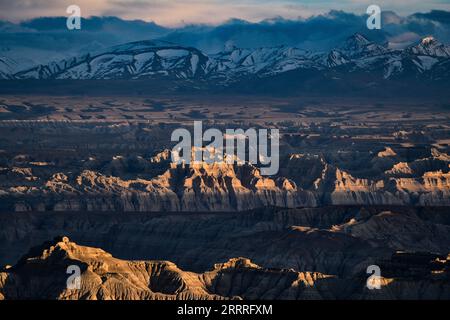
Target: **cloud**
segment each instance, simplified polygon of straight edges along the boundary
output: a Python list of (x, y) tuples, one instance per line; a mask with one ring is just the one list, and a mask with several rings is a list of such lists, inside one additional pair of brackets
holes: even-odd
[(151, 20), (163, 25), (176, 26), (195, 23), (218, 24), (233, 18), (242, 19), (254, 22), (278, 16), (286, 18), (292, 18), (307, 17), (322, 12), (319, 10), (314, 10), (300, 4), (263, 2), (257, 3), (250, 1), (244, 1), (240, 2), (234, 1), (218, 1), (212, 0), (208, 1), (196, 0), (183, 1), (179, 0), (166, 1), (120, 0), (109, 0), (110, 6), (103, 12), (106, 14), (111, 14), (120, 16), (127, 19), (134, 18), (140, 18), (146, 20)]
[(15, 0), (13, 1), (0, 1), (0, 19), (4, 20), (15, 21), (14, 22), (40, 17), (65, 16), (67, 7), (74, 4), (78, 5), (81, 8), (83, 16), (88, 16), (98, 14), (102, 12), (107, 4), (107, 0), (94, 0), (96, 1), (88, 0)]
[[(0, 19), (16, 21), (43, 16), (64, 16), (67, 7), (72, 4), (76, 4), (80, 6), (84, 17), (112, 15), (127, 19), (140, 19), (170, 26), (193, 23), (204, 23), (217, 24), (233, 18), (243, 19), (254, 22), (279, 16), (290, 19), (301, 17), (305, 18), (332, 10), (343, 10), (362, 14), (374, 0), (224, 0), (94, 0), (15, 0), (13, 1), (0, 1)], [(425, 12), (433, 9), (450, 10), (450, 4), (448, 0), (395, 0), (377, 0), (377, 4), (385, 11), (390, 10), (403, 14), (421, 11)]]

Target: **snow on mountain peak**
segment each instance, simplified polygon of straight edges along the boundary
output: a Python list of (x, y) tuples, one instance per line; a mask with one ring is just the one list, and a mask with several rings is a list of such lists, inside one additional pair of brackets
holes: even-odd
[(342, 53), (348, 58), (356, 58), (367, 57), (381, 54), (386, 53), (387, 49), (381, 45), (375, 43), (368, 40), (368, 39), (361, 34), (357, 33), (346, 39), (345, 43), (337, 50)]
[(431, 36), (429, 36), (422, 39), (417, 45), (409, 47), (407, 50), (407, 52), (417, 55), (421, 55), (428, 56), (446, 58), (450, 58), (450, 47), (443, 44)]
[(444, 45), (432, 37), (426, 37), (415, 45), (403, 50), (392, 50), (369, 40), (361, 34), (356, 33), (347, 39), (342, 46), (328, 52), (310, 52), (294, 47), (285, 46), (253, 48), (237, 48), (232, 41), (226, 41), (224, 50), (218, 53), (207, 55), (197, 49), (163, 41), (141, 41), (128, 43), (108, 48), (82, 56), (38, 66), (15, 73), (0, 59), (0, 78), (77, 79), (105, 79), (122, 78), (141, 79), (167, 76), (178, 79), (207, 79), (229, 83), (240, 80), (247, 76), (254, 75), (266, 77), (294, 70), (325, 70), (330, 67), (349, 72), (383, 72), (386, 79), (408, 72), (412, 74), (431, 74), (433, 68), (444, 60), (450, 58), (450, 47)]
[(180, 79), (193, 78), (204, 75), (208, 62), (208, 57), (198, 50), (194, 48), (184, 47), (163, 41), (139, 41), (120, 45), (109, 48), (91, 55), (51, 63), (47, 65), (42, 65), (26, 70), (20, 72), (15, 75), (18, 78), (40, 78), (45, 79), (49, 78), (64, 79), (95, 79), (134, 78), (169, 76)]
[(429, 45), (437, 42), (433, 36), (429, 36), (427, 37), (426, 37), (421, 40), (421, 44), (424, 45), (430, 46)]

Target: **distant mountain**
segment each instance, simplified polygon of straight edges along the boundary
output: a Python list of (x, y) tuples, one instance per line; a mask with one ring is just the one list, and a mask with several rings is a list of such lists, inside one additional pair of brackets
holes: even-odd
[(450, 47), (443, 44), (437, 41), (434, 37), (430, 36), (422, 39), (418, 44), (407, 49), (406, 51), (414, 55), (428, 56), (446, 58), (450, 58)]
[(436, 80), (441, 78), (440, 74), (445, 70), (437, 72), (433, 68), (443, 62), (450, 58), (449, 52), (450, 47), (443, 44), (431, 37), (427, 37), (423, 39), (417, 44), (410, 46), (403, 50), (393, 50), (369, 41), (360, 35), (354, 35), (347, 40), (344, 46), (339, 49), (333, 51), (328, 55), (327, 63), (329, 67), (345, 66), (347, 72), (362, 73), (360, 72), (379, 74), (384, 79), (406, 78), (411, 80), (419, 78), (429, 80)]
[(357, 59), (358, 58), (364, 58), (372, 56), (387, 54), (389, 50), (382, 46), (370, 41), (362, 35), (357, 33), (352, 36), (346, 39), (345, 43), (338, 49), (341, 53), (347, 56), (347, 58)]
[(152, 78), (156, 77), (191, 78), (205, 77), (209, 58), (197, 49), (193, 48), (187, 48), (163, 41), (140, 41), (112, 47), (104, 51), (71, 58), (57, 62), (53, 62), (47, 65), (42, 65), (17, 73), (14, 77), (22, 79), (125, 79)]
[(280, 46), (278, 47), (270, 48), (242, 49), (234, 47), (212, 56), (208, 75), (213, 78), (225, 79), (229, 81), (234, 81), (243, 77), (255, 75), (262, 77), (266, 77), (298, 69), (322, 69), (321, 59), (321, 55), (293, 47)]
[(345, 79), (351, 76), (369, 75), (373, 81), (395, 80), (397, 79), (434, 81), (448, 78), (449, 71), (450, 47), (429, 36), (403, 50), (393, 50), (369, 40), (361, 34), (354, 34), (337, 47), (329, 52), (312, 52), (293, 47), (283, 46), (268, 48), (242, 49), (229, 44), (225, 50), (213, 55), (208, 55), (195, 48), (182, 46), (164, 41), (139, 41), (112, 47), (108, 49), (62, 60), (45, 65), (41, 65), (13, 74), (9, 72), (6, 62), (1, 70), (3, 78), (30, 79), (146, 79), (165, 78), (197, 80), (212, 85), (228, 85), (252, 79), (269, 79), (274, 76), (292, 72), (302, 73), (302, 77), (315, 77), (319, 74), (325, 78), (336, 80)]

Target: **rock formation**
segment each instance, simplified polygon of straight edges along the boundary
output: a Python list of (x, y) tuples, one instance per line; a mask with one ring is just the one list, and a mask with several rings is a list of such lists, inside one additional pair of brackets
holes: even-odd
[(450, 206), (450, 180), (448, 156), (433, 149), (430, 157), (415, 160), (411, 162), (386, 163), (384, 159), (394, 157), (394, 150), (387, 148), (372, 159), (373, 173), (366, 177), (359, 176), (339, 167), (339, 163), (329, 163), (319, 155), (292, 154), (282, 161), (279, 175), (270, 177), (262, 176), (258, 168), (250, 164), (203, 163), (173, 165), (170, 160), (170, 152), (166, 150), (148, 159), (137, 157), (126, 158), (115, 156), (106, 164), (98, 165), (90, 164), (69, 173), (49, 170), (26, 159), (10, 168), (2, 168), (3, 173), (0, 177), (0, 193), (5, 209), (20, 211), (157, 211), (241, 211), (268, 206), (293, 208), (298, 207), (314, 207), (322, 205), (399, 205)]
[[(224, 263), (215, 264), (212, 270), (201, 273), (183, 271), (170, 261), (128, 261), (115, 258), (110, 254), (100, 249), (77, 245), (66, 237), (62, 237), (34, 248), (15, 265), (4, 269), (0, 274), (0, 299), (49, 299), (72, 300), (148, 300), (250, 299), (341, 299), (352, 298), (375, 299), (395, 298), (399, 299), (414, 298), (449, 298), (450, 280), (449, 274), (450, 256), (440, 256), (428, 254), (407, 254), (400, 252), (393, 255), (389, 260), (381, 261), (381, 266), (385, 275), (372, 280), (380, 285), (380, 289), (370, 290), (364, 284), (364, 276), (359, 275), (349, 278), (341, 278), (316, 272), (298, 272), (292, 269), (269, 269), (261, 267), (244, 258), (234, 258)], [(73, 271), (78, 268), (80, 273), (72, 275)]]

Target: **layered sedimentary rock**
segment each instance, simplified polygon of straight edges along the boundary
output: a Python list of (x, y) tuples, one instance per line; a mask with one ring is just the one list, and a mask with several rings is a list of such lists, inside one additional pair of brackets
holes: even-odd
[[(164, 173), (152, 179), (141, 179), (125, 180), (119, 177), (109, 176), (90, 170), (84, 170), (72, 180), (62, 173), (55, 174), (45, 184), (44, 188), (30, 187), (17, 187), (9, 190), (17, 196), (26, 195), (33, 200), (15, 202), (14, 207), (16, 211), (37, 210), (51, 206), (54, 211), (77, 211), (81, 210), (94, 211), (220, 211), (246, 210), (253, 208), (268, 206), (293, 207), (302, 206), (317, 206), (315, 195), (307, 191), (299, 190), (286, 178), (269, 178), (261, 176), (258, 169), (248, 165), (241, 166), (224, 164), (200, 164), (187, 166), (173, 166)], [(52, 199), (45, 203), (46, 197)]]
[[(0, 299), (54, 299), (125, 300), (224, 299), (338, 299), (355, 298), (374, 299), (439, 298), (444, 299), (449, 297), (450, 281), (449, 273), (450, 257), (427, 254), (410, 254), (396, 253), (391, 258), (380, 263), (386, 275), (368, 280), (378, 288), (369, 291), (364, 275), (355, 275), (349, 278), (341, 278), (316, 272), (298, 272), (292, 269), (269, 269), (261, 267), (244, 258), (234, 258), (222, 263), (215, 264), (212, 270), (201, 273), (183, 271), (170, 261), (128, 261), (115, 258), (110, 254), (100, 249), (77, 245), (65, 236), (34, 248), (15, 265), (4, 269), (0, 274)], [(80, 270), (79, 274), (72, 276), (73, 270)]]
[[(332, 277), (318, 273), (302, 273), (291, 270), (271, 270), (259, 267), (246, 258), (234, 258), (224, 263), (216, 264), (212, 270), (202, 273), (185, 272), (169, 261), (126, 261), (115, 258), (108, 253), (100, 249), (77, 245), (64, 237), (34, 248), (15, 266), (7, 268), (0, 275), (0, 291), (4, 299), (102, 299), (150, 300), (195, 299), (240, 299), (244, 297), (248, 299), (307, 298), (321, 298), (320, 287), (325, 291), (326, 286), (315, 284)], [(67, 270), (74, 267), (80, 269), (79, 278), (70, 279)]]
[(13, 264), (33, 246), (64, 233), (78, 243), (101, 248), (122, 259), (141, 260), (170, 260), (184, 270), (203, 272), (216, 263), (223, 262), (235, 257), (245, 257), (251, 259), (253, 263), (270, 268), (291, 269), (302, 271), (312, 271), (344, 277), (363, 271), (376, 260), (385, 260), (397, 250), (431, 252), (443, 254), (450, 252), (449, 217), (447, 208), (410, 208), (398, 207), (384, 208), (351, 206), (293, 209), (275, 209), (271, 208), (235, 213), (165, 213), (129, 214), (90, 212), (59, 213), (47, 212), (1, 213), (0, 218), (0, 264)]
[(114, 156), (109, 162), (98, 163), (93, 158), (83, 162), (83, 166), (69, 172), (57, 172), (47, 163), (38, 163), (25, 158), (15, 160), (11, 167), (2, 168), (0, 179), (0, 195), (3, 209), (18, 211), (186, 211), (242, 211), (266, 206), (287, 207), (314, 207), (322, 205), (399, 205), (450, 206), (450, 174), (447, 169), (450, 163), (447, 155), (432, 148), (430, 156), (409, 162), (401, 161), (392, 149), (387, 148), (371, 160), (368, 173), (358, 177), (358, 170), (340, 169), (338, 160), (334, 158), (332, 165), (321, 155), (294, 154), (282, 159), (279, 175), (263, 177), (258, 168), (250, 164), (205, 163), (191, 164), (172, 164), (170, 158), (170, 152), (166, 150), (150, 158)]

